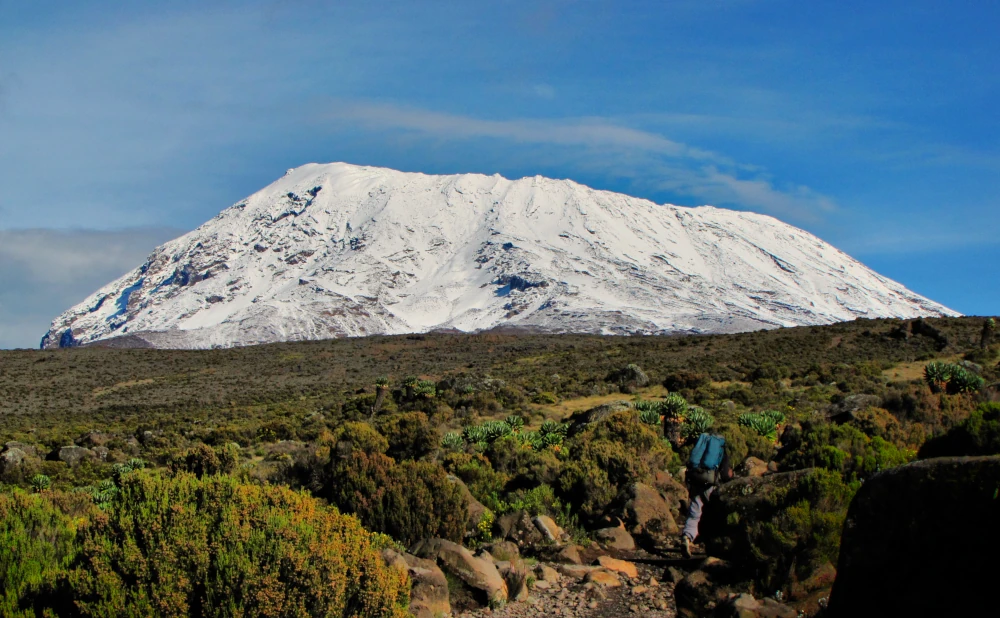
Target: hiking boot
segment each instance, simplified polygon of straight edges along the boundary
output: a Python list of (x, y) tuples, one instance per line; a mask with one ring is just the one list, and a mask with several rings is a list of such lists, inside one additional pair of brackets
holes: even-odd
[(687, 535), (682, 535), (681, 542), (681, 549), (682, 553), (685, 558), (692, 558), (692, 553), (691, 540)]

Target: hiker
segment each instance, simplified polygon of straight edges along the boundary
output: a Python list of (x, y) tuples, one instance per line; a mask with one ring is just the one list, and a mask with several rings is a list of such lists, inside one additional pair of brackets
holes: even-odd
[(723, 436), (702, 433), (694, 447), (689, 458), (685, 477), (689, 492), (688, 516), (682, 532), (682, 550), (686, 558), (691, 556), (691, 545), (699, 537), (699, 525), (703, 509), (717, 486), (733, 478), (733, 472)]

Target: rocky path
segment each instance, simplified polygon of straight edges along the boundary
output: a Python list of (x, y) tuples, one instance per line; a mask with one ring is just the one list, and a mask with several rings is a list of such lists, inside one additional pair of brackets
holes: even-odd
[[(520, 618), (540, 617), (591, 618), (609, 618), (621, 616), (640, 615), (646, 618), (673, 618), (676, 614), (673, 597), (673, 583), (659, 581), (663, 569), (646, 565), (635, 565), (638, 575), (634, 578), (622, 573), (615, 573), (613, 577), (586, 574), (577, 578), (586, 568), (576, 570), (560, 565), (543, 563), (535, 568), (535, 573), (544, 577), (543, 570), (548, 574), (546, 579), (540, 578), (535, 582), (526, 601), (507, 605), (497, 610), (487, 608), (455, 613), (460, 618), (501, 617)], [(607, 575), (607, 569), (594, 569)]]

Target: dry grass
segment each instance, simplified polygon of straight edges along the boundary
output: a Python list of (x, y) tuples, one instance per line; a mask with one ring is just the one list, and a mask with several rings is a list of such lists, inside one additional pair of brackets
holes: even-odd
[[(917, 380), (922, 380), (924, 369), (928, 361), (909, 362), (899, 363), (893, 367), (884, 371), (883, 374), (889, 381), (898, 382)], [(959, 354), (952, 354), (934, 359), (939, 361), (951, 363), (958, 362), (963, 356)]]

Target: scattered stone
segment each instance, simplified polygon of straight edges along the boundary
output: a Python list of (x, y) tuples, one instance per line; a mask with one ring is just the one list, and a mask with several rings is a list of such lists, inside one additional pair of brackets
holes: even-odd
[(534, 546), (543, 542), (544, 537), (534, 524), (530, 516), (524, 511), (509, 513), (498, 518), (495, 523), (495, 529), (502, 539), (514, 542), (517, 546), (522, 548)]
[(592, 571), (597, 570), (601, 567), (593, 566), (566, 564), (556, 566), (559, 573), (568, 577), (579, 580), (584, 578)]
[(520, 557), (519, 547), (514, 543), (509, 541), (499, 541), (484, 546), (484, 550), (489, 552), (496, 560), (512, 560)]
[(594, 532), (594, 538), (602, 545), (608, 548), (625, 551), (631, 551), (635, 550), (635, 543), (633, 538), (623, 526), (600, 529)]
[(565, 534), (563, 530), (549, 517), (544, 515), (538, 515), (532, 521), (536, 527), (546, 540), (557, 543), (561, 542), (562, 539)]
[(554, 557), (554, 560), (559, 562), (571, 564), (582, 564), (582, 559), (580, 553), (580, 547), (576, 545), (569, 545), (561, 548), (557, 551)]
[(638, 577), (638, 572), (636, 567), (633, 563), (623, 560), (612, 558), (608, 556), (600, 556), (597, 561), (599, 565), (608, 570), (620, 573), (630, 578), (634, 579)]
[(538, 564), (535, 569), (536, 575), (538, 580), (545, 581), (551, 583), (558, 583), (562, 577), (560, 575), (556, 570), (549, 566), (542, 564)]
[(585, 580), (600, 586), (613, 587), (618, 587), (622, 585), (620, 578), (614, 573), (602, 569), (598, 569), (590, 572), (586, 575)]
[(698, 618), (711, 614), (713, 609), (735, 595), (732, 586), (739, 583), (740, 577), (738, 571), (725, 561), (710, 557), (703, 561), (699, 568), (686, 576), (675, 585), (674, 592), (678, 615), (682, 618)]
[(92, 431), (82, 435), (75, 440), (74, 441), (75, 445), (90, 448), (99, 446), (103, 446), (113, 438), (111, 435), (96, 431)]
[(529, 592), (527, 584), (528, 578), (528, 571), (522, 560), (518, 558), (506, 563), (504, 567), (499, 570), (507, 585), (509, 602), (520, 602), (524, 601), (528, 598)]
[(672, 566), (668, 566), (664, 574), (665, 581), (669, 581), (674, 584), (680, 582), (686, 575), (684, 572), (677, 568)]
[(737, 471), (741, 476), (748, 477), (757, 477), (764, 476), (768, 471), (768, 464), (762, 460), (756, 457), (751, 456), (746, 458), (738, 468)]

